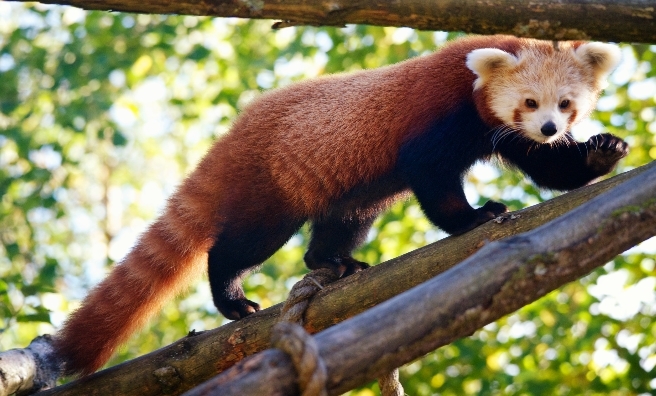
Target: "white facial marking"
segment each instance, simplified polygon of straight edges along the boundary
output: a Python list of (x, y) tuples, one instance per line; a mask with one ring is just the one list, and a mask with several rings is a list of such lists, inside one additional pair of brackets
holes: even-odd
[(466, 66), (479, 77), (474, 84), (474, 89), (477, 89), (484, 84), (487, 79), (493, 74), (502, 70), (506, 70), (514, 68), (518, 63), (518, 59), (513, 55), (499, 49), (493, 48), (475, 49), (467, 55)]
[(591, 42), (580, 45), (575, 51), (575, 55), (583, 64), (588, 66), (596, 75), (600, 79), (604, 79), (618, 64), (621, 58), (621, 51), (618, 46), (611, 44), (595, 42)]
[(504, 123), (531, 139), (539, 143), (553, 142), (569, 131), (572, 126), (587, 116), (593, 109), (600, 90), (607, 75), (617, 63), (620, 51), (613, 45), (597, 43), (582, 44), (576, 50), (571, 43), (561, 43), (559, 51), (552, 51), (547, 48), (551, 43), (527, 40), (526, 46), (515, 56), (500, 50), (489, 48), (472, 51), (467, 58), (467, 66), (478, 76), (474, 89), (486, 88), (488, 103), (494, 115)]

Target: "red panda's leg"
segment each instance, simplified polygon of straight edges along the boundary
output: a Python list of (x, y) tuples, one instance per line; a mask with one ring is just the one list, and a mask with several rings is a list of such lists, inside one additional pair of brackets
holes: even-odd
[(378, 213), (374, 210), (363, 210), (366, 214), (352, 214), (336, 213), (313, 221), (311, 228), (312, 234), (308, 250), (304, 258), (309, 269), (330, 268), (340, 277), (349, 275), (370, 266), (368, 264), (355, 260), (351, 255), (353, 251), (364, 242), (370, 228)]
[(463, 189), (461, 180), (458, 176), (446, 174), (435, 174), (429, 177), (425, 172), (424, 177), (415, 174), (410, 180), (410, 185), (424, 212), (431, 222), (450, 234), (457, 235), (464, 233), (486, 222), (507, 211), (507, 207), (504, 204), (489, 200), (484, 206), (477, 209), (472, 208), (467, 201)]
[(566, 134), (554, 144), (536, 144), (522, 140), (506, 143), (502, 141), (498, 148), (500, 154), (518, 167), (534, 181), (538, 186), (557, 190), (570, 190), (587, 184), (595, 179), (612, 171), (620, 159), (628, 155), (628, 144), (621, 139), (608, 133), (592, 136), (586, 143), (577, 142), (570, 134)]
[(476, 161), (488, 158), (492, 152), (493, 146), (486, 135), (490, 128), (482, 121), (475, 106), (470, 103), (464, 103), (440, 118), (435, 119), (425, 130), (409, 139), (400, 147), (397, 169), (415, 195), (428, 219), (443, 230), (451, 234), (462, 234), (492, 219), (507, 210), (504, 204), (490, 201), (478, 209), (472, 208), (467, 201), (463, 189), (463, 178), (467, 171)]
[(208, 253), (208, 270), (209, 280), (214, 302), (218, 310), (228, 319), (237, 320), (256, 312), (260, 309), (258, 304), (245, 298), (241, 280), (255, 267), (259, 265), (284, 245), (304, 222), (299, 220), (294, 220), (281, 214), (269, 213), (258, 217), (253, 217), (248, 220), (226, 222), (225, 228), (218, 236), (215, 243)]

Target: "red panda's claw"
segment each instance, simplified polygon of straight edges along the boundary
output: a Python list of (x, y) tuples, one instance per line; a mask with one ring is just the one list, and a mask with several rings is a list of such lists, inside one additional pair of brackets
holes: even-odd
[(346, 267), (341, 277), (345, 277), (361, 271), (365, 269), (369, 268), (369, 264), (356, 260), (351, 257), (343, 257), (341, 264)]
[(305, 257), (308, 268), (312, 269), (327, 268), (332, 270), (338, 278), (342, 278), (363, 270), (370, 267), (368, 264), (357, 260), (347, 255), (337, 255), (326, 258), (322, 257), (318, 258), (308, 252)]
[(501, 214), (508, 212), (508, 208), (505, 204), (490, 200), (484, 204), (481, 208), (477, 209), (477, 211), (491, 214), (493, 219)]
[(506, 205), (495, 201), (490, 200), (481, 207), (476, 210), (478, 216), (470, 230), (491, 220), (495, 218), (504, 213), (508, 212), (508, 209)]
[(474, 210), (476, 216), (468, 225), (456, 230), (448, 231), (452, 235), (461, 235), (497, 217), (501, 214), (508, 212), (507, 206), (498, 202), (490, 200), (480, 208)]
[(260, 305), (250, 300), (243, 298), (244, 299), (226, 300), (220, 303), (219, 311), (227, 318), (231, 320), (238, 320), (250, 315), (260, 310)]
[(629, 147), (627, 143), (620, 138), (608, 133), (593, 136), (586, 142), (588, 155), (586, 159), (587, 166), (597, 176), (601, 176), (610, 172), (617, 165), (618, 161), (626, 156), (629, 151)]

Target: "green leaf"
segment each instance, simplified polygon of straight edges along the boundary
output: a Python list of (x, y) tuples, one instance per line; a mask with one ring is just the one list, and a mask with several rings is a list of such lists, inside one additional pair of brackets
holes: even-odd
[(17, 316), (17, 321), (20, 322), (26, 323), (27, 322), (40, 322), (51, 323), (50, 320), (50, 316), (48, 312), (38, 312), (40, 313), (21, 315)]

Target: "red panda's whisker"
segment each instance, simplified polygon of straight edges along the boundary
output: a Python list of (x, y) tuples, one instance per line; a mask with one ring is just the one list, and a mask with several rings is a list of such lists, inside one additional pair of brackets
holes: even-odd
[(496, 151), (496, 146), (504, 139), (508, 136), (516, 132), (513, 128), (507, 125), (502, 125), (496, 128), (491, 140), (493, 145), (492, 152)]

